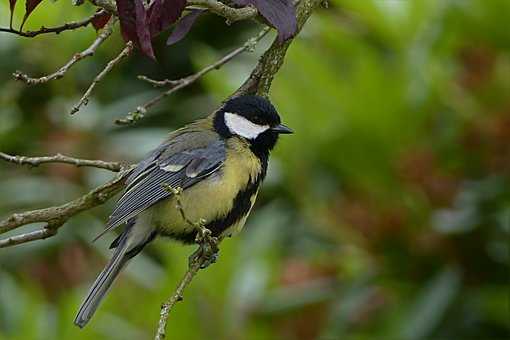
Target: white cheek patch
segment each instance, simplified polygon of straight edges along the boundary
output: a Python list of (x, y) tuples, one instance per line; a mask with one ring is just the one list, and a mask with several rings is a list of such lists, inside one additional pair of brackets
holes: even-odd
[(249, 139), (254, 139), (258, 137), (258, 135), (269, 129), (269, 125), (260, 125), (256, 124), (241, 116), (235, 113), (225, 112), (224, 116), (226, 125), (232, 133), (243, 137)]

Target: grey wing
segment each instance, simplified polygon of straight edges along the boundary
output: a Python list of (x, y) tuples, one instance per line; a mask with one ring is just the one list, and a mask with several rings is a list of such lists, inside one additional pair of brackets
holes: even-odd
[(168, 145), (156, 149), (146, 160), (141, 162), (127, 180), (127, 188), (119, 200), (107, 224), (106, 229), (99, 237), (108, 231), (124, 223), (161, 200), (168, 197), (172, 194), (164, 188), (163, 183), (175, 188), (180, 187), (184, 190), (197, 183), (219, 169), (225, 160), (225, 145), (223, 141), (215, 141), (206, 146), (177, 152), (171, 152)]

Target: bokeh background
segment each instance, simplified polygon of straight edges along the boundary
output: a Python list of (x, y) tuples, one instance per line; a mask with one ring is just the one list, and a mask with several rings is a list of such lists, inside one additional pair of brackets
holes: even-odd
[[(169, 319), (168, 339), (386, 339), (390, 340), (439, 339), (509, 339), (510, 130), (510, 0), (329, 0), (330, 8), (316, 13), (290, 49), (284, 66), (274, 81), (271, 97), (284, 119), (297, 133), (282, 140), (272, 156), (269, 174), (252, 215), (241, 235), (223, 242), (218, 262), (198, 275)], [(66, 114), (94, 77), (123, 47), (118, 32), (93, 57), (79, 63), (63, 79), (31, 88), (12, 80), (11, 73), (19, 69), (35, 76), (52, 72), (95, 39), (93, 28), (30, 39), (0, 33), (0, 151), (25, 155), (68, 154), (78, 157), (135, 162), (162, 140), (168, 132), (209, 112), (242, 83), (271, 39), (267, 38), (252, 54), (246, 54), (166, 100), (134, 127), (117, 127), (112, 122), (159, 92), (135, 77), (142, 74), (161, 79), (188, 75), (242, 43), (259, 29), (255, 23), (238, 23), (230, 27), (212, 14), (201, 19), (184, 41), (168, 49), (162, 37), (157, 43), (158, 64), (138, 54), (121, 63), (97, 88), (89, 105), (73, 117)], [(83, 331), (72, 325), (75, 312), (86, 290), (109, 256), (108, 245), (114, 234), (91, 244), (92, 238), (101, 230), (115, 200), (74, 217), (54, 238), (0, 250), (0, 339), (150, 339), (154, 333), (161, 303), (169, 296), (185, 270), (192, 247), (158, 240), (134, 261), (115, 286), (90, 324)], [(81, 195), (112, 177), (108, 171), (54, 164), (31, 169), (0, 162), (0, 215), (62, 203)], [(30, 18), (26, 28), (34, 29), (84, 17), (94, 10), (88, 4), (77, 8), (63, 0), (43, 3)], [(8, 1), (0, 2), (0, 26), (8, 26)], [(18, 23), (24, 13), (21, 2), (15, 16)]]

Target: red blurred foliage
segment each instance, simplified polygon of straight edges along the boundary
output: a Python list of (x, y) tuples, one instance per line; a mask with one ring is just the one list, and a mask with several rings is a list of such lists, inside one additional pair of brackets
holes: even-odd
[(322, 304), (320, 305), (308, 306), (300, 309), (291, 316), (286, 317), (284, 320), (278, 319), (274, 320), (274, 325), (280, 335), (280, 339), (289, 339), (310, 340), (317, 339), (325, 323), (328, 312), (326, 304)]
[(371, 321), (372, 321), (373, 317), (386, 306), (390, 303), (389, 293), (381, 287), (373, 287), (367, 299), (363, 303), (359, 305), (357, 310), (349, 316), (349, 323), (354, 327), (358, 327), (362, 328), (367, 326), (365, 325)]
[[(301, 308), (294, 313), (288, 315), (282, 319), (275, 319), (275, 326), (278, 330), (282, 339), (299, 339), (308, 340), (317, 339), (327, 319), (329, 304), (322, 302)], [(312, 263), (303, 258), (290, 258), (283, 264), (280, 279), (280, 286), (285, 287), (301, 285), (323, 279), (333, 281), (336, 276), (337, 269), (334, 264), (318, 263)]]
[(57, 253), (33, 261), (24, 265), (24, 272), (34, 281), (38, 282), (38, 286), (41, 287), (49, 298), (55, 298), (63, 292), (72, 287), (82, 283), (87, 277), (91, 269), (89, 265), (90, 261), (88, 260), (89, 256), (86, 249), (77, 243), (71, 243), (63, 247), (58, 249)]
[(369, 241), (375, 243), (379, 242), (400, 232), (405, 225), (407, 219), (406, 212), (402, 207), (384, 206), (367, 197), (357, 194), (349, 194), (346, 198), (339, 201), (335, 210), (339, 219), (359, 232)]
[(495, 52), (487, 46), (466, 46), (460, 50), (458, 58), (462, 67), (462, 70), (459, 76), (459, 83), (464, 87), (470, 89), (475, 89), (485, 84), (492, 74), (494, 68), (496, 56)]
[(414, 189), (422, 192), (427, 198), (432, 206), (436, 207), (445, 206), (449, 206), (458, 191), (460, 180), (458, 175), (451, 174), (442, 168), (437, 157), (431, 149), (425, 148), (415, 148), (411, 149), (402, 155), (397, 166), (397, 175), (402, 179), (403, 183), (407, 184)]
[(468, 151), (472, 155), (476, 155), (481, 164), (480, 166), (491, 173), (508, 174), (510, 170), (510, 108), (496, 115), (488, 115), (482, 118), (471, 121), (468, 125), (462, 138), (462, 144)]
[(287, 286), (309, 282), (319, 279), (334, 278), (336, 275), (338, 269), (334, 264), (318, 263), (311, 263), (305, 259), (297, 258), (289, 258), (283, 265), (281, 275), (279, 279), (281, 286)]

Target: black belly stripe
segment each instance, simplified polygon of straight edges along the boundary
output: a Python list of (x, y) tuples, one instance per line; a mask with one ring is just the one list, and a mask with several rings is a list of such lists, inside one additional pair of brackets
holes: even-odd
[[(213, 236), (217, 237), (225, 230), (239, 221), (251, 210), (251, 198), (256, 193), (261, 182), (264, 176), (261, 173), (254, 182), (250, 182), (246, 188), (238, 193), (235, 198), (233, 203), (233, 207), (227, 215), (216, 219), (206, 224), (207, 229), (211, 230)], [(186, 244), (191, 244), (195, 242), (197, 231), (186, 233), (176, 233), (166, 234), (164, 235), (178, 240)]]
[[(206, 224), (207, 229), (211, 230), (213, 236), (219, 236), (224, 231), (242, 219), (251, 209), (251, 199), (257, 191), (267, 172), (267, 158), (261, 161), (262, 168), (260, 173), (254, 180), (252, 179), (245, 188), (245, 189), (239, 192), (234, 199), (232, 208), (227, 215), (219, 217), (216, 219)], [(186, 244), (191, 244), (195, 242), (197, 231), (186, 233), (171, 233), (163, 235), (180, 241)]]
[(212, 232), (213, 236), (219, 236), (224, 231), (239, 221), (245, 216), (246, 216), (252, 207), (251, 198), (256, 194), (261, 183), (265, 177), (267, 172), (268, 158), (267, 152), (259, 156), (256, 152), (255, 155), (259, 158), (261, 165), (261, 171), (255, 179), (252, 178), (244, 190), (241, 190), (235, 197), (232, 208), (227, 215), (218, 218), (208, 223), (206, 226)]
[(227, 215), (216, 219), (208, 223), (206, 226), (212, 232), (213, 236), (219, 236), (222, 232), (241, 220), (250, 210), (252, 205), (251, 200), (254, 194), (255, 195), (262, 180), (263, 175), (259, 175), (254, 182), (250, 182), (246, 188), (238, 193), (235, 198), (233, 204), (232, 208)]

